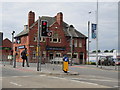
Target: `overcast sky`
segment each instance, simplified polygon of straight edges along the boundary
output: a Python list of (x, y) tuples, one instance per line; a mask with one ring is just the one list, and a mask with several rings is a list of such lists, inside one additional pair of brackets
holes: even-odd
[[(1, 22), (2, 28), (0, 31), (2, 31), (4, 34), (4, 39), (8, 37), (11, 41), (11, 34), (13, 30), (17, 33), (14, 34), (16, 35), (24, 29), (24, 25), (26, 25), (28, 20), (28, 12), (31, 10), (35, 12), (35, 17), (37, 21), (38, 16), (49, 16), (53, 17), (59, 12), (63, 12), (64, 20), (64, 21), (70, 25), (73, 24), (76, 29), (87, 36), (88, 36), (87, 25), (88, 20), (89, 20), (93, 23), (97, 22), (96, 21), (96, 2), (2, 2), (2, 6), (0, 6), (1, 9), (2, 7), (2, 12), (0, 15), (2, 15), (2, 18), (0, 18), (2, 22), (2, 25)], [(98, 35), (99, 43), (99, 48), (100, 50), (104, 50), (108, 49), (109, 50), (113, 49), (117, 49), (118, 45), (118, 3), (116, 2), (99, 2), (98, 11), (99, 12), (98, 19), (98, 29), (99, 37)], [(92, 40), (91, 38), (90, 50), (95, 50), (96, 48), (96, 40)], [(92, 13), (90, 14), (87, 12), (91, 11)]]

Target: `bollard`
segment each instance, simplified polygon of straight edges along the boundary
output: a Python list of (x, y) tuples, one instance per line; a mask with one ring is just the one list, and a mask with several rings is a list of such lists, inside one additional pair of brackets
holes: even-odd
[(13, 68), (16, 68), (16, 55), (13, 55)]
[(100, 61), (101, 63), (101, 69), (102, 67), (102, 60)]
[(69, 60), (68, 57), (65, 56), (63, 59), (63, 71), (66, 73), (68, 73), (68, 64)]

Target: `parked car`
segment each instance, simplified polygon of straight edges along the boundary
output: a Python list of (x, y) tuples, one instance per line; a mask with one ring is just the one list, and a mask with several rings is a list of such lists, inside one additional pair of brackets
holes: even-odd
[(113, 65), (114, 67), (115, 63), (115, 60), (113, 60), (112, 56), (101, 56), (99, 59), (98, 64), (101, 65), (101, 64), (107, 66)]
[(118, 58), (113, 58), (115, 62), (116, 65), (120, 65), (120, 57), (116, 57)]
[(89, 63), (91, 65), (96, 65), (96, 60), (90, 60)]

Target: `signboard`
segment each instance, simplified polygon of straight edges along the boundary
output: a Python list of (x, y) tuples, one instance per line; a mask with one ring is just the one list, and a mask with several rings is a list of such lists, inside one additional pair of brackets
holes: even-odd
[(0, 47), (0, 50), (12, 50), (12, 48), (8, 47)]
[(65, 47), (48, 47), (47, 45), (46, 50), (65, 50)]
[(23, 46), (18, 46), (18, 49), (24, 49), (25, 47), (25, 45), (21, 45)]

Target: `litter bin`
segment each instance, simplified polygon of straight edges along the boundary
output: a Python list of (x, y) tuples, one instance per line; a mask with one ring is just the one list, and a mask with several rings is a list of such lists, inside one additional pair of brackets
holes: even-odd
[(63, 70), (66, 74), (68, 71), (68, 66), (69, 58), (68, 57), (64, 57), (63, 60)]

